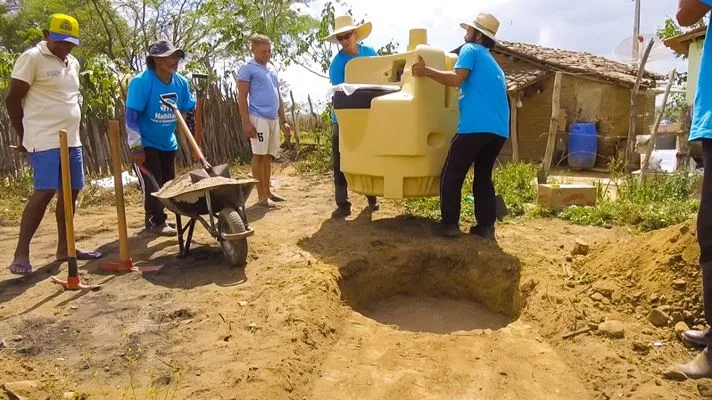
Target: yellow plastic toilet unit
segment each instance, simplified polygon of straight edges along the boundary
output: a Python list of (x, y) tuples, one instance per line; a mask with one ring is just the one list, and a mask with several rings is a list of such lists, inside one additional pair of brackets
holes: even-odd
[(458, 123), (458, 89), (444, 86), (428, 78), (412, 76), (411, 67), (421, 55), (427, 65), (442, 70), (452, 70), (457, 59), (456, 55), (426, 44), (427, 32), (423, 29), (410, 30), (410, 40), (407, 52), (392, 55), (354, 58), (346, 64), (345, 84), (392, 85), (373, 88), (361, 87), (349, 96), (344, 92), (336, 91), (334, 95), (334, 105), (339, 124), (341, 167), (350, 188), (357, 193), (397, 199), (415, 197), (437, 196), (439, 192), (440, 173)]

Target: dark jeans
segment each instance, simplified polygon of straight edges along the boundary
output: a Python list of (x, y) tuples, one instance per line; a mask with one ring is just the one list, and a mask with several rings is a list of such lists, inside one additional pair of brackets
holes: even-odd
[(496, 206), (494, 186), (492, 180), (492, 171), (497, 157), (506, 141), (504, 137), (489, 133), (474, 133), (470, 134), (456, 134), (451, 143), (450, 149), (441, 174), (441, 183), (440, 190), (442, 223), (450, 225), (459, 223), (461, 208), (461, 191), (464, 180), (470, 168), (474, 165), (473, 193), (475, 208), (475, 215), (478, 225), (485, 227), (493, 227), (496, 219)]
[[(348, 199), (348, 188), (346, 179), (340, 168), (339, 136), (339, 128), (338, 124), (332, 124), (332, 154), (334, 179), (335, 195), (335, 200), (338, 207), (350, 207), (351, 205)], [(376, 196), (366, 196), (370, 205), (375, 204), (377, 200)]]
[[(701, 198), (697, 219), (697, 237), (700, 249), (700, 257), (699, 261), (701, 268), (703, 283), (704, 315), (708, 325), (712, 326), (712, 168), (708, 174), (706, 166), (712, 166), (712, 140), (706, 139), (702, 140), (703, 150), (703, 161), (705, 166)], [(712, 334), (708, 333), (708, 341), (712, 342)]]
[(175, 178), (175, 159), (176, 151), (163, 151), (152, 148), (144, 148), (145, 156), (144, 166), (149, 170), (155, 179), (156, 183), (148, 176), (139, 171), (137, 166), (134, 166), (139, 178), (143, 195), (143, 203), (145, 211), (145, 227), (147, 228), (153, 225), (161, 225), (165, 222), (167, 218), (162, 202), (150, 194), (157, 191), (167, 182)]

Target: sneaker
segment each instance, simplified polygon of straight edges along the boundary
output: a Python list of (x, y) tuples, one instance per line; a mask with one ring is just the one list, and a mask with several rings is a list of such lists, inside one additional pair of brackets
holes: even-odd
[(457, 224), (442, 224), (442, 223), (437, 226), (435, 234), (439, 236), (450, 238), (455, 238), (461, 235), (461, 232)]
[(147, 232), (153, 234), (161, 236), (175, 236), (177, 233), (176, 229), (171, 227), (165, 222), (157, 225), (152, 225), (145, 229)]
[(351, 207), (349, 206), (338, 206), (337, 209), (332, 212), (332, 218), (335, 219), (343, 219), (351, 215)]
[(495, 231), (494, 226), (490, 227), (483, 227), (478, 225), (474, 225), (470, 227), (469, 232), (470, 234), (477, 235), (490, 240), (496, 240)]

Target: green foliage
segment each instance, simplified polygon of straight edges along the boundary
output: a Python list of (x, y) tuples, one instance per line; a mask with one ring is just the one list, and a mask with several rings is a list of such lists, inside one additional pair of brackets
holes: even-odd
[(318, 174), (325, 174), (329, 173), (333, 170), (332, 159), (332, 141), (331, 132), (326, 130), (317, 132), (302, 132), (300, 135), (302, 146), (300, 153), (300, 160), (297, 164), (297, 168), (300, 172)]
[(15, 62), (19, 54), (14, 53), (4, 52), (0, 52), (0, 93), (4, 93), (8, 88), (8, 85), (10, 80), (10, 76)]
[(82, 67), (80, 75), (80, 89), (83, 97), (82, 110), (82, 115), (96, 117), (103, 119), (114, 118), (118, 99), (120, 98), (121, 90), (118, 79), (114, 72), (116, 68), (113, 62), (106, 55), (97, 55), (97, 56), (87, 60)]
[(536, 177), (540, 167), (538, 165), (527, 163), (510, 163), (497, 168), (493, 172), (493, 179), (495, 186), (495, 192), (502, 196), (511, 216), (522, 216), (526, 211), (526, 205), (535, 202), (537, 198), (537, 194)]
[[(493, 171), (493, 179), (496, 194), (502, 195), (511, 217), (521, 216), (525, 214), (528, 205), (536, 200), (537, 192), (535, 181), (539, 166), (521, 162), (504, 164)], [(438, 196), (429, 198), (415, 198), (405, 200), (403, 204), (405, 214), (434, 219), (440, 219), (440, 201)], [(473, 175), (471, 171), (466, 177), (462, 190), (461, 201), (462, 206), (461, 213), (461, 220), (468, 223), (474, 222), (474, 211), (472, 193)]]
[(641, 182), (638, 177), (628, 177), (618, 186), (617, 195), (614, 200), (605, 199), (601, 201), (594, 207), (582, 207), (572, 206), (559, 213), (559, 217), (580, 225), (592, 225), (596, 226), (613, 225), (632, 225), (643, 231), (658, 229), (687, 220), (695, 213), (699, 206), (699, 201), (694, 198), (694, 193), (700, 177), (684, 170), (676, 173), (650, 177)]

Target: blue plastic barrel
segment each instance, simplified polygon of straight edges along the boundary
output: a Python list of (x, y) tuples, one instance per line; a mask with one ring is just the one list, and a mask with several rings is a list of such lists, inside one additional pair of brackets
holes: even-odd
[(586, 169), (593, 168), (595, 164), (597, 153), (597, 131), (596, 124), (592, 122), (573, 122), (571, 127), (568, 144), (568, 164), (571, 168), (580, 169)]

